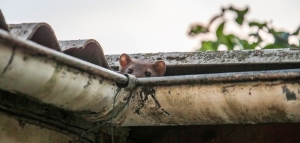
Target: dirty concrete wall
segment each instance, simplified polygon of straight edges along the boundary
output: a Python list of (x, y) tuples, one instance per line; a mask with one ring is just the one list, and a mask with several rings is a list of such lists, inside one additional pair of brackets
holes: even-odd
[[(259, 124), (253, 125), (249, 124), (245, 125), (219, 125), (185, 126), (166, 126), (158, 127), (154, 126), (146, 127), (131, 127), (130, 133), (127, 140), (119, 137), (115, 137), (115, 143), (123, 142), (132, 143), (174, 143), (181, 143), (185, 142), (194, 143), (232, 143), (236, 142), (251, 143), (295, 143), (300, 142), (300, 123), (281, 124), (277, 123), (275, 124)], [(0, 112), (0, 143), (71, 143), (75, 143), (73, 134), (68, 133), (62, 133), (55, 130), (29, 123), (25, 120), (1, 111)], [(100, 139), (95, 142), (106, 143), (110, 143), (111, 139), (109, 133), (102, 133)], [(115, 135), (121, 135), (121, 133), (115, 133)], [(116, 131), (119, 129), (115, 128), (113, 129)]]
[(72, 138), (72, 135), (68, 133), (66, 134), (52, 130), (48, 128), (43, 128), (43, 127), (28, 123), (23, 122), (21, 119), (17, 119), (17, 118), (13, 116), (0, 111), (0, 143), (72, 143), (74, 140), (74, 135)]
[[(74, 143), (82, 133), (90, 128), (95, 126), (97, 124), (90, 123), (72, 114), (60, 109), (56, 108), (52, 106), (40, 103), (29, 99), (22, 95), (14, 94), (0, 90), (0, 143), (18, 143), (22, 142), (27, 143), (38, 143), (42, 142), (49, 143), (55, 143), (59, 142), (66, 143)], [(86, 136), (80, 141), (87, 142), (93, 142), (95, 139), (94, 134), (95, 133), (91, 132), (86, 134)]]

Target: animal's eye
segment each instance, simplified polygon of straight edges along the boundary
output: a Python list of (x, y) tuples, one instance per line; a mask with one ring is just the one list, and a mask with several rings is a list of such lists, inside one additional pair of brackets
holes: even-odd
[(132, 69), (128, 69), (127, 72), (127, 73), (131, 74), (132, 73)]
[(151, 74), (150, 72), (145, 72), (145, 74), (148, 78)]

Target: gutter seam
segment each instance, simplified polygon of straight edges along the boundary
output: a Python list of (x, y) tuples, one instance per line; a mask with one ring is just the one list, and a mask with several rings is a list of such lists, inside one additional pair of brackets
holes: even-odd
[(129, 94), (122, 97), (119, 99), (123, 102), (127, 102), (115, 113), (114, 113), (116, 101), (117, 97), (120, 92), (122, 88), (123, 87), (120, 87), (118, 88), (116, 93), (114, 97), (113, 105), (112, 110), (110, 114), (111, 114), (111, 118), (106, 120), (100, 121), (103, 122), (99, 125), (93, 128), (88, 129), (86, 132), (82, 132), (78, 141), (82, 138), (88, 133), (103, 126), (108, 122), (110, 121), (110, 125), (112, 137), (113, 135), (113, 118), (118, 116), (123, 109), (129, 104), (130, 99), (131, 99), (134, 88), (136, 87), (137, 81), (136, 77), (134, 75), (126, 74), (125, 75), (128, 79), (128, 83), (126, 87), (124, 89), (127, 91), (129, 91)]
[[(126, 74), (125, 75), (128, 79), (128, 85), (124, 88), (129, 94), (123, 96), (121, 95), (122, 97), (120, 99), (121, 102), (125, 103), (122, 108), (121, 108), (115, 113), (116, 114), (112, 113), (112, 117), (117, 117), (121, 111), (125, 108), (125, 106), (129, 104), (130, 99), (131, 99), (134, 88), (136, 87), (137, 81), (136, 77), (134, 75)], [(118, 91), (116, 93), (113, 104), (113, 109), (114, 111), (114, 107), (116, 99), (121, 89), (122, 88), (118, 88)], [(111, 118), (111, 122), (112, 120), (114, 118)]]

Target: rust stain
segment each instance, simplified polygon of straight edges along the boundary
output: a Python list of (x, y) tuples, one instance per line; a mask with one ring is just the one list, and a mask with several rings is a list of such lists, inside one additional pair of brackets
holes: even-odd
[(271, 112), (269, 115), (270, 117), (268, 118), (272, 117), (270, 118), (274, 120), (274, 121), (278, 120), (278, 121), (286, 119), (286, 116), (287, 114), (284, 109), (276, 106), (273, 106), (268, 108)]
[(25, 122), (21, 120), (18, 120), (19, 125), (23, 130), (25, 126)]
[(222, 87), (222, 93), (228, 93), (227, 87), (228, 88), (236, 86), (233, 84), (234, 85), (230, 85)]
[[(141, 115), (142, 113), (141, 114), (141, 110), (145, 105), (145, 103), (148, 99), (148, 95), (150, 95), (154, 100), (155, 96), (154, 98), (155, 93), (155, 89), (154, 89), (150, 87), (143, 87), (140, 92), (137, 97), (138, 105), (135, 109), (135, 113)], [(160, 107), (160, 104), (157, 102), (156, 104)]]
[[(146, 86), (147, 87), (142, 87), (140, 92), (138, 93), (137, 94), (136, 99), (135, 99), (138, 103), (139, 104), (135, 107), (134, 108), (134, 113), (135, 113), (142, 116), (143, 117), (149, 116), (158, 118), (163, 115), (168, 114), (166, 115), (170, 115), (165, 109), (161, 108), (161, 105), (155, 96), (156, 92), (156, 91), (154, 88)], [(148, 110), (144, 112), (142, 111), (146, 104), (150, 104), (148, 103), (154, 103), (154, 107), (151, 107), (147, 108)], [(149, 115), (146, 115), (147, 114)]]
[(88, 81), (86, 85), (85, 84), (84, 88), (88, 87), (91, 83), (91, 81)]
[(297, 99), (295, 93), (289, 90), (285, 84), (284, 86), (282, 86), (283, 93), (285, 93), (287, 101), (292, 100), (296, 100)]

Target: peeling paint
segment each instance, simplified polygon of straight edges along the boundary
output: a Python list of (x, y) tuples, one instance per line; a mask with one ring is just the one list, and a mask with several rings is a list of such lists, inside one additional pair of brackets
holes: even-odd
[[(35, 100), (33, 101), (41, 102), (45, 104), (49, 104), (67, 110), (72, 111), (88, 120), (94, 121), (103, 120), (102, 115), (111, 110), (113, 100), (114, 91), (118, 88), (114, 80), (116, 77), (109, 79), (102, 77), (96, 74), (91, 74), (86, 72), (81, 68), (75, 68), (71, 66), (68, 66), (61, 62), (56, 61), (60, 57), (53, 58), (53, 56), (43, 56), (43, 55), (27, 53), (27, 50), (23, 51), (27, 47), (19, 43), (15, 50), (14, 57), (10, 65), (11, 68), (0, 78), (0, 89), (16, 93), (23, 93), (24, 96)], [(6, 52), (0, 52), (0, 56), (6, 58), (0, 63), (1, 71), (5, 68), (3, 61), (7, 61), (5, 64), (9, 61), (10, 57), (7, 57)], [(2, 51), (12, 51), (11, 47), (5, 46), (3, 42), (0, 47)], [(45, 54), (44, 50), (55, 53), (55, 51), (42, 47), (42, 49), (36, 50)], [(105, 70), (102, 74), (107, 74)], [(60, 56), (64, 57), (65, 55), (61, 54)], [(7, 44), (11, 46), (15, 44)], [(27, 60), (23, 60), (25, 56)], [(72, 63), (76, 63), (76, 59)], [(13, 38), (10, 40), (17, 40)], [(32, 47), (38, 46), (37, 44)], [(100, 82), (101, 86), (98, 86)], [(97, 113), (95, 114), (90, 114), (91, 113)]]

